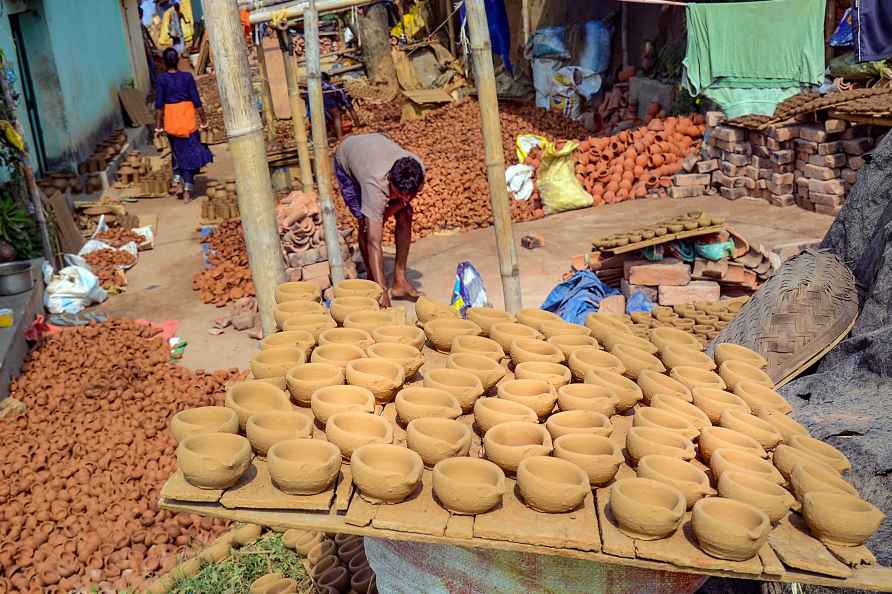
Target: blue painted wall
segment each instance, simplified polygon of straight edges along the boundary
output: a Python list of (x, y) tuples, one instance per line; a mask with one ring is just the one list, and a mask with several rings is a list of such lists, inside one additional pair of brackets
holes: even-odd
[[(13, 86), (14, 92), (19, 96), (18, 107), (19, 118), (25, 133), (25, 139), (29, 148), (34, 147), (34, 138), (29, 124), (23, 96), (22, 97), (21, 75), (18, 69), (18, 63), (16, 50), (13, 41), (9, 18), (7, 13), (0, 5), (0, 50), (2, 50), (8, 64), (13, 71), (15, 80)], [(32, 167), (36, 167), (37, 163), (33, 158), (33, 152), (31, 162)]]

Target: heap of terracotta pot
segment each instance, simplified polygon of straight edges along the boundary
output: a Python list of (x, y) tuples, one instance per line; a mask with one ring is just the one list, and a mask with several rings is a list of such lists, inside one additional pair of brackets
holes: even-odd
[(117, 228), (112, 228), (96, 234), (94, 238), (113, 247), (118, 248), (132, 242), (138, 245), (144, 241), (143, 237), (135, 233), (131, 229)]
[(120, 287), (126, 285), (126, 276), (122, 267), (134, 264), (134, 257), (128, 252), (110, 248), (95, 250), (85, 255), (84, 259), (92, 271), (98, 278), (103, 289), (109, 289), (113, 287)]
[[(335, 594), (348, 591), (357, 594), (376, 594), (377, 590), (374, 573), (368, 563), (361, 537), (343, 534), (328, 534), (292, 529), (283, 533), (283, 543), (306, 558), (315, 589), (320, 594)], [(256, 580), (252, 586), (252, 592), (256, 590), (258, 594), (284, 591), (274, 586), (285, 578), (280, 574), (269, 574)]]
[(158, 510), (160, 488), (173, 469), (174, 442), (167, 429), (170, 417), (186, 407), (222, 403), (224, 384), (238, 377), (237, 369), (193, 372), (169, 362), (169, 348), (154, 328), (122, 319), (70, 329), (49, 335), (27, 360), (21, 376), (12, 382), (10, 396), (25, 403), (28, 412), (13, 420), (0, 420), (0, 533), (0, 592), (69, 591), (91, 585), (117, 591), (142, 587), (145, 579), (170, 568), (196, 544), (213, 539), (225, 527), (221, 521)]
[(582, 142), (576, 152), (576, 177), (592, 196), (596, 205), (646, 197), (651, 191), (672, 186), (671, 177), (680, 171), (685, 157), (698, 151), (704, 128), (704, 119), (699, 114), (691, 117), (654, 119), (645, 127), (623, 131), (613, 136), (587, 139)]
[(212, 266), (208, 269), (194, 274), (192, 281), (193, 290), (199, 291), (199, 297), (203, 303), (212, 303), (218, 307), (224, 307), (228, 302), (256, 295), (248, 263), (247, 249), (240, 220), (234, 219), (220, 223), (209, 237), (208, 263)]

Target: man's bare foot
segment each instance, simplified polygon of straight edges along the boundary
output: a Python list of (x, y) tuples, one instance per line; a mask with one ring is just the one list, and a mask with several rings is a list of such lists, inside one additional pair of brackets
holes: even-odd
[(405, 300), (414, 302), (418, 300), (419, 297), (423, 296), (423, 293), (418, 291), (410, 285), (397, 285), (390, 289), (390, 297), (393, 299)]

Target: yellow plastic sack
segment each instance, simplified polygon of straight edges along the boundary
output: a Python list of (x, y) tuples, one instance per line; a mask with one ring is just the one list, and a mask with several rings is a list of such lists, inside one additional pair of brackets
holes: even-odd
[(537, 147), (546, 145), (549, 141), (544, 136), (532, 134), (521, 134), (516, 139), (516, 152), (519, 163), (523, 163), (531, 151)]
[(536, 182), (545, 211), (548, 214), (592, 206), (593, 202), (592, 196), (587, 193), (575, 176), (575, 161), (573, 155), (578, 146), (578, 142), (568, 141), (560, 151), (550, 142), (546, 144), (541, 163), (537, 172)]
[(395, 25), (390, 32), (390, 36), (399, 38), (405, 33), (405, 37), (410, 40), (415, 38), (422, 30), (425, 27), (426, 23), (421, 13), (425, 3), (423, 2), (416, 2), (408, 12), (403, 15), (402, 22)]

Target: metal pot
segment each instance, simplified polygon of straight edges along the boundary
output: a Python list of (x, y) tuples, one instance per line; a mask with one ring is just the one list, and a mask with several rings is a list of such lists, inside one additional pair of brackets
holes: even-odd
[(0, 264), (0, 295), (6, 296), (22, 293), (31, 290), (34, 285), (34, 280), (32, 274), (32, 265), (31, 261), (19, 261)]

